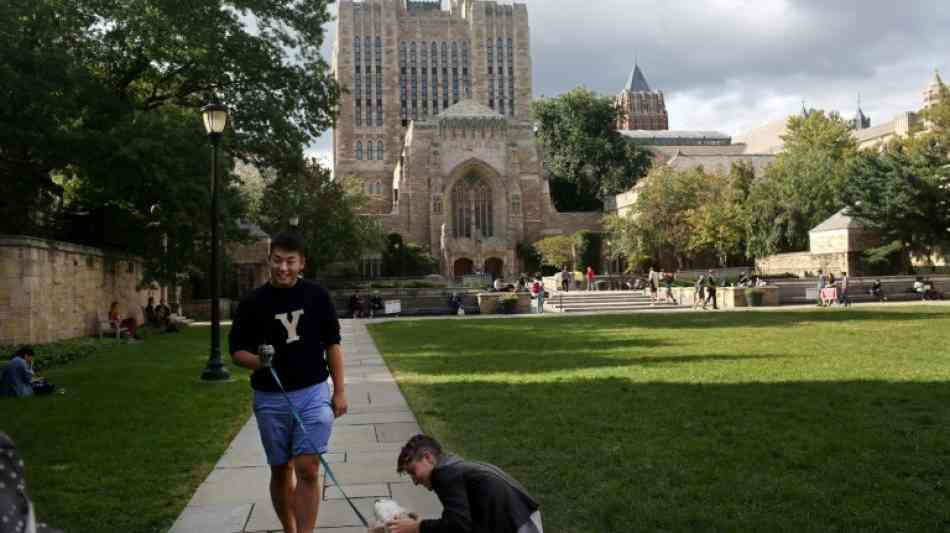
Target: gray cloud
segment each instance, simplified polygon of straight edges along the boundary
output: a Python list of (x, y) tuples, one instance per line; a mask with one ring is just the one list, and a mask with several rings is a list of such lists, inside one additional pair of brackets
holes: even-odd
[[(876, 124), (892, 119), (897, 113), (918, 108), (934, 68), (950, 73), (950, 2), (943, 0), (608, 0), (527, 0), (531, 22), (535, 96), (555, 96), (581, 84), (601, 94), (616, 94), (622, 87), (636, 59), (653, 88), (665, 91), (672, 129), (715, 129), (734, 134), (800, 110), (803, 98), (809, 107), (840, 110), (844, 116), (853, 116), (857, 94), (861, 94), (863, 108)], [(311, 148), (315, 151), (330, 152), (329, 134)], [(334, 35), (331, 27), (325, 48), (328, 54)]]

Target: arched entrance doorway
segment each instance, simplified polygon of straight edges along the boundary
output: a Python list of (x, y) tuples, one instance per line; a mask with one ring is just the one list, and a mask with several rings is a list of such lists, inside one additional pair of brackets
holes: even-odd
[(485, 260), (484, 269), (485, 272), (491, 275), (492, 279), (494, 279), (502, 276), (503, 272), (504, 263), (502, 259), (496, 257), (492, 257)]
[(458, 258), (454, 263), (454, 276), (459, 277), (472, 274), (474, 270), (474, 264), (472, 260), (467, 258)]

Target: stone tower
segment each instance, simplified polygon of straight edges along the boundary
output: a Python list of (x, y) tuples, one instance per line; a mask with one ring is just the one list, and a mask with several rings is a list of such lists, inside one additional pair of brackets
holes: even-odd
[(857, 110), (854, 118), (849, 121), (852, 129), (857, 130), (868, 129), (871, 125), (871, 121), (870, 117), (866, 116), (863, 111), (861, 107), (860, 99), (860, 95), (858, 95), (857, 106)]
[(923, 91), (923, 108), (926, 108), (937, 102), (939, 98), (940, 89), (943, 83), (938, 71), (935, 69), (933, 77), (927, 88)]
[(622, 92), (616, 98), (618, 107), (623, 111), (623, 115), (618, 121), (617, 128), (621, 130), (669, 130), (668, 115), (665, 105), (664, 95), (662, 91), (653, 91), (647, 82), (639, 66), (635, 65)]
[(436, 117), (442, 110), (469, 98), (513, 120), (528, 120), (532, 90), (532, 69), (527, 6), (521, 4), (505, 5), (495, 1), (449, 0), (444, 11), (439, 0), (340, 0), (333, 54), (334, 77), (346, 91), (340, 99), (340, 108), (334, 132), (334, 169), (337, 176), (359, 176), (373, 202), (373, 211), (388, 213), (393, 205), (393, 177), (410, 122)]
[(532, 92), (532, 70), (527, 6), (482, 0), (447, 0), (445, 10), (438, 0), (340, 0), (333, 60), (334, 77), (344, 89), (334, 133), (334, 167), (336, 177), (357, 176), (373, 201), (372, 212), (387, 233), (399, 233), (407, 243), (416, 244), (438, 258), (443, 275), (457, 277), (478, 271), (507, 277), (523, 271), (523, 259), (518, 253), (519, 246), (548, 236), (601, 230), (602, 212), (560, 213), (554, 208), (529, 115)]

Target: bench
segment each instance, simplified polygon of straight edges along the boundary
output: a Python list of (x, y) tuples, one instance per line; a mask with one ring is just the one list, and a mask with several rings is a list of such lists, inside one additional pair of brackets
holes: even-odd
[(105, 334), (114, 335), (116, 340), (120, 340), (123, 334), (128, 335), (129, 333), (128, 328), (122, 327), (119, 324), (107, 319), (101, 315), (97, 315), (97, 326), (99, 339), (101, 340)]

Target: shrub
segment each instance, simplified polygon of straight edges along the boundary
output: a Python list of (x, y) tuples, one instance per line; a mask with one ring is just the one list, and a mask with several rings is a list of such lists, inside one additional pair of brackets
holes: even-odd
[[(35, 370), (39, 372), (53, 367), (60, 366), (91, 356), (105, 343), (116, 343), (117, 341), (111, 338), (100, 341), (94, 338), (78, 338), (50, 343), (33, 345), (35, 353), (33, 365)], [(13, 354), (17, 348), (16, 346), (0, 346), (0, 354), (7, 358)]]

